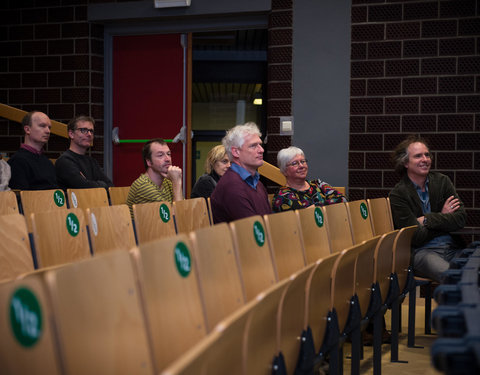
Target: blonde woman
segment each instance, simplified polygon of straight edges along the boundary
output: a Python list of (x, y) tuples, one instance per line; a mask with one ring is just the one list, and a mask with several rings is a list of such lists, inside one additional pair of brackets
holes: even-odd
[(191, 198), (201, 197), (208, 198), (214, 191), (215, 187), (221, 176), (223, 176), (230, 166), (230, 161), (226, 153), (225, 147), (222, 145), (217, 145), (208, 152), (205, 164), (205, 169), (206, 173), (201, 176), (196, 182), (191, 193)]

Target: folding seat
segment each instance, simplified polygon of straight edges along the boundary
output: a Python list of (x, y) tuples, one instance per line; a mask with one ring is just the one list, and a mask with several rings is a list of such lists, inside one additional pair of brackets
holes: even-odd
[(327, 225), (327, 230), (329, 237), (331, 249), (332, 252), (339, 252), (349, 247), (353, 246), (354, 242), (350, 227), (347, 209), (345, 203), (338, 203), (336, 204), (328, 205), (321, 208), (323, 213), (324, 219)]
[(8, 191), (0, 191), (0, 215), (12, 214), (19, 213), (19, 211), (17, 199), (15, 192), (14, 192), (10, 190)]
[(349, 220), (350, 228), (352, 235), (354, 244), (358, 244), (373, 237), (373, 230), (371, 222), (371, 216), (368, 209), (366, 200), (358, 200), (345, 203), (347, 210)]
[(276, 268), (278, 280), (282, 280), (306, 266), (304, 246), (300, 228), (294, 211), (286, 211), (284, 212), (264, 215), (265, 225), (267, 233), (267, 237), (272, 250)]
[(63, 191), (58, 189), (52, 189), (50, 190), (42, 190), (20, 191), (21, 205), (26, 219), (28, 231), (32, 233), (31, 214), (36, 213), (51, 211), (54, 211), (59, 209), (63, 210), (67, 208), (67, 203), (65, 195)]
[(67, 189), (68, 199), (69, 199), (70, 207), (76, 208), (80, 208), (84, 209), (88, 208), (104, 206), (108, 206), (109, 204), (108, 196), (106, 188), (88, 188), (86, 189)]
[(9, 215), (0, 215), (0, 281), (12, 279), (23, 273), (27, 273), (34, 270), (34, 266), (28, 233), (24, 216), (17, 213)]
[(205, 227), (210, 226), (210, 220), (208, 212), (207, 202), (204, 198), (201, 197), (197, 198), (192, 198), (173, 202), (173, 206), (176, 228), (177, 233), (187, 233), (194, 230)]
[(376, 198), (374, 199), (367, 199), (367, 204), (369, 211), (372, 224), (373, 230), (374, 235), (380, 235), (392, 231), (394, 228), (391, 213), (390, 204), (388, 198)]
[(176, 234), (173, 216), (172, 213), (172, 206), (170, 202), (151, 202), (149, 203), (139, 204), (133, 205), (133, 212), (135, 227), (135, 231), (138, 244), (140, 244), (155, 240), (172, 236)]
[(130, 187), (131, 186), (125, 186), (121, 187), (109, 187), (108, 190), (108, 194), (110, 199), (110, 203), (111, 205), (115, 205), (126, 204), (127, 199)]
[(229, 224), (235, 248), (236, 256), (239, 262), (241, 275), (247, 301), (252, 300), (257, 294), (273, 285), (277, 280), (270, 245), (267, 240), (263, 218), (258, 215), (234, 221)]
[(125, 204), (120, 205), (86, 208), (85, 213), (88, 223), (92, 253), (97, 254), (108, 251), (119, 249), (129, 250), (136, 245), (134, 231), (129, 209)]

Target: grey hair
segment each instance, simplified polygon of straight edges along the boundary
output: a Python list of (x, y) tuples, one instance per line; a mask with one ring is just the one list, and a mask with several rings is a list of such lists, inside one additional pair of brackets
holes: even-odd
[[(430, 152), (430, 148), (426, 140), (421, 137), (422, 136), (416, 135), (410, 135), (397, 146), (392, 153), (391, 158), (396, 172), (403, 176), (407, 171), (405, 165), (409, 159), (408, 148), (411, 144), (416, 143), (423, 143)], [(431, 160), (433, 161), (433, 157), (434, 156), (430, 155)]]
[(303, 150), (299, 148), (294, 146), (290, 146), (290, 147), (280, 150), (277, 155), (277, 164), (282, 174), (285, 174), (286, 169), (288, 164), (292, 159), (298, 155), (306, 156), (305, 155), (303, 151)]
[(247, 135), (256, 135), (260, 137), (262, 135), (257, 126), (254, 122), (248, 122), (242, 125), (237, 125), (232, 128), (228, 130), (225, 136), (222, 140), (222, 144), (224, 145), (226, 152), (230, 160), (233, 160), (232, 152), (231, 151), (232, 147), (242, 148), (244, 142)]

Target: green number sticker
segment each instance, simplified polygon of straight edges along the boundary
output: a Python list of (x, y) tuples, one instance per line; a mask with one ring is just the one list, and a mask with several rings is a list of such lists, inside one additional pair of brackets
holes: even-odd
[(315, 221), (318, 227), (323, 227), (324, 223), (324, 217), (322, 212), (320, 208), (318, 207), (316, 207), (314, 211), (314, 215)]
[(159, 211), (161, 219), (164, 223), (167, 223), (170, 219), (170, 211), (167, 205), (163, 204), (160, 205)]
[(80, 228), (79, 221), (76, 215), (72, 213), (67, 214), (66, 223), (67, 230), (70, 235), (74, 237), (78, 235)]
[(255, 240), (258, 246), (262, 247), (264, 245), (265, 241), (265, 234), (264, 229), (262, 225), (259, 221), (255, 221), (254, 225), (253, 226), (253, 232)]
[(65, 204), (65, 198), (64, 193), (60, 190), (56, 190), (54, 193), (53, 197), (55, 204), (59, 207), (63, 207)]
[(362, 218), (366, 220), (368, 217), (368, 211), (367, 207), (365, 203), (361, 203), (360, 207), (360, 211)]
[(15, 337), (20, 344), (25, 347), (31, 347), (40, 339), (42, 332), (42, 316), (40, 304), (32, 291), (24, 287), (21, 287), (16, 290), (12, 296), (10, 302), (10, 321), (12, 330)]
[(186, 245), (182, 242), (178, 242), (174, 250), (174, 256), (177, 269), (179, 273), (182, 277), (187, 277), (191, 270), (191, 258), (190, 253)]

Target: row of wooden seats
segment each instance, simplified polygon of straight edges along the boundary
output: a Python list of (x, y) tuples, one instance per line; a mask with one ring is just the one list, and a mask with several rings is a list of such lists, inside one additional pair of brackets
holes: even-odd
[[(253, 239), (254, 228), (257, 227), (257, 232), (261, 231), (258, 227), (259, 222), (261, 227), (262, 217), (254, 217), (230, 224), (235, 239), (233, 248), (238, 248), (240, 243), (248, 247), (240, 251), (234, 252), (232, 245), (229, 245), (229, 232), (228, 228), (225, 224), (199, 230), (191, 234), (191, 239), (195, 249), (199, 248), (203, 245), (204, 250), (201, 254), (206, 257), (201, 261), (196, 258), (196, 263), (198, 270), (199, 278), (205, 277), (209, 278), (208, 287), (217, 286), (225, 286), (230, 285), (231, 278), (236, 279), (236, 271), (227, 265), (232, 263), (232, 259), (240, 258), (240, 253), (245, 259), (248, 250), (257, 257), (254, 261), (246, 262), (239, 262), (241, 271), (242, 279), (252, 281), (248, 284), (246, 281), (240, 289), (244, 294), (243, 298), (239, 293), (239, 288), (234, 288), (230, 287), (223, 289), (223, 294), (216, 291), (209, 296), (203, 296), (203, 303), (211, 309), (205, 308), (206, 314), (211, 319), (207, 319), (205, 325), (210, 332), (215, 324), (233, 310), (238, 310), (246, 300), (254, 301), (254, 299), (247, 297), (247, 294), (253, 296), (258, 292), (258, 288), (265, 289), (265, 285), (254, 278), (263, 277), (265, 272), (265, 268), (261, 268), (255, 272), (248, 268), (252, 266), (258, 266), (257, 259), (260, 253), (258, 250), (264, 247), (264, 254), (268, 257), (272, 257), (275, 261), (277, 267), (273, 266), (274, 271), (272, 275), (276, 275), (273, 280), (266, 278), (266, 285), (270, 285), (280, 279), (289, 280), (283, 277), (283, 273), (289, 276), (287, 268), (278, 265), (287, 263), (284, 258), (289, 257), (288, 252), (271, 252), (266, 250), (269, 245), (269, 241), (264, 241), (261, 247), (257, 241)], [(295, 217), (299, 214), (305, 212), (309, 212), (312, 222), (317, 213), (315, 207), (311, 209), (296, 212), (271, 215), (265, 216), (266, 229), (267, 235), (272, 228), (281, 226), (282, 220), (275, 223), (281, 217)], [(159, 278), (164, 274), (157, 266), (153, 260), (145, 263), (143, 267), (151, 267), (152, 274), (156, 274)], [(300, 233), (297, 224), (292, 225), (287, 219), (287, 227), (279, 232), (284, 232), (288, 230)], [(151, 246), (158, 251), (163, 247), (160, 242), (143, 245), (144, 247)], [(305, 259), (304, 263), (300, 262), (295, 272), (305, 269)], [(326, 218), (324, 222), (329, 224), (327, 208), (321, 210), (324, 214)], [(182, 324), (176, 326), (170, 322), (167, 325), (176, 329), (183, 329)], [(169, 284), (173, 279), (165, 278), (165, 286), (168, 285), (167, 289), (171, 289)], [(244, 234), (240, 228), (243, 224), (247, 230)], [(275, 234), (265, 236), (269, 239), (275, 239)], [(317, 299), (321, 304), (325, 306), (324, 299)], [(345, 272), (341, 272), (342, 278), (342, 282), (345, 278)], [(175, 294), (184, 295), (178, 291), (170, 291)], [(161, 304), (163, 300), (158, 297), (157, 304)], [(193, 344), (191, 340), (185, 340), (189, 345)], [(187, 243), (189, 238), (185, 238), (182, 242)], [(215, 272), (208, 267), (216, 267)], [(217, 252), (222, 250), (223, 257)], [(188, 301), (193, 300), (186, 294)], [(230, 301), (228, 304), (221, 296)], [(169, 341), (166, 345), (169, 347), (172, 345)], [(250, 289), (257, 287), (256, 292)], [(315, 263), (307, 267), (315, 267)], [(355, 272), (346, 274), (353, 276)], [(298, 235), (293, 238), (303, 238)], [(194, 255), (199, 255), (196, 249)], [(323, 284), (322, 290), (325, 290), (325, 284)], [(392, 269), (388, 269), (389, 276)], [(177, 313), (171, 313), (177, 317)], [(304, 254), (303, 248), (300, 252)], [(157, 314), (154, 316), (161, 316), (161, 314)], [(307, 258), (302, 254), (303, 259)], [(250, 238), (250, 243), (246, 239)], [(350, 267), (354, 264), (350, 262)], [(356, 283), (350, 283), (351, 286)], [(319, 334), (320, 339), (323, 336)], [(370, 277), (371, 273), (367, 273)], [(169, 263), (168, 260), (164, 263)], [(274, 248), (273, 241), (271, 241)]]

